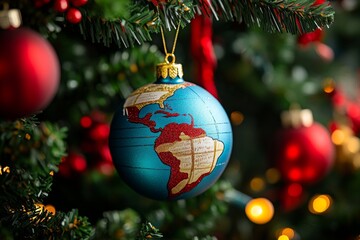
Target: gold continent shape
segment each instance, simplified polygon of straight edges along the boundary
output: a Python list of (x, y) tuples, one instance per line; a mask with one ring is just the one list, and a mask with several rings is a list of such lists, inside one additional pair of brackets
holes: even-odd
[(215, 167), (219, 157), (222, 153), (224, 149), (224, 145), (221, 141), (215, 140), (205, 135), (197, 136), (196, 138), (192, 138), (182, 132), (180, 136), (181, 141), (176, 141), (172, 143), (164, 143), (156, 147), (155, 151), (158, 153), (165, 152), (170, 152), (180, 161), (179, 166), (179, 171), (187, 174), (187, 178), (180, 181), (176, 186), (171, 189), (172, 194), (176, 194), (186, 187), (186, 185), (196, 182), (199, 178), (205, 174), (211, 173)]
[(185, 88), (194, 84), (186, 82), (181, 84), (149, 84), (134, 91), (126, 100), (124, 105), (124, 109), (129, 107), (136, 106), (139, 110), (146, 106), (150, 104), (159, 104), (159, 108), (164, 108), (164, 101), (173, 95), (174, 95), (175, 91), (181, 88)]

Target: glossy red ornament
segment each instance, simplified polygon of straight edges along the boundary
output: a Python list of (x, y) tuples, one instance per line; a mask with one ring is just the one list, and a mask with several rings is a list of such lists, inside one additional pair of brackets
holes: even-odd
[(297, 183), (290, 183), (285, 185), (280, 193), (279, 198), (282, 207), (284, 211), (291, 211), (297, 208), (304, 202), (305, 198), (304, 189), (301, 184)]
[(68, 0), (55, 0), (54, 5), (55, 6), (53, 6), (56, 11), (59, 12), (64, 12), (68, 9), (69, 5)]
[(278, 132), (274, 142), (275, 142), (274, 151), (275, 160), (279, 170), (286, 181), (294, 183), (308, 184), (312, 184), (318, 181), (327, 174), (333, 164), (334, 158), (334, 147), (331, 140), (330, 135), (327, 129), (318, 123), (314, 122), (309, 126), (290, 127), (282, 129)]
[(0, 116), (10, 119), (27, 116), (35, 113), (45, 108), (53, 98), (57, 91), (60, 77), (60, 68), (57, 56), (51, 45), (39, 34), (27, 28), (20, 28), (18, 29), (0, 31)]
[(79, 7), (84, 5), (89, 1), (87, 0), (71, 0), (71, 4), (76, 7)]
[(85, 158), (82, 154), (75, 152), (71, 151), (67, 156), (63, 158), (59, 166), (59, 174), (65, 177), (71, 177), (78, 174), (83, 173), (87, 168), (87, 162)]
[(94, 111), (89, 115), (82, 116), (80, 120), (80, 124), (83, 129), (82, 133), (81, 148), (82, 152), (88, 156), (88, 164), (89, 168), (94, 168), (105, 175), (109, 175), (114, 173), (114, 168), (108, 142), (108, 140), (110, 129), (106, 114), (102, 112), (98, 111)]
[(80, 10), (79, 10), (76, 8), (69, 8), (69, 9), (66, 13), (66, 20), (71, 23), (76, 24), (80, 22), (82, 18), (82, 14), (81, 14)]

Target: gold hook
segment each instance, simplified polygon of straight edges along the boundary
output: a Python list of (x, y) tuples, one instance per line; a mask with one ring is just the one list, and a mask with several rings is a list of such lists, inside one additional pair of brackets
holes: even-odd
[[(174, 54), (178, 37), (180, 26), (180, 19), (179, 21), (176, 32), (172, 49), (171, 53), (168, 53), (166, 43), (163, 29), (161, 25), (160, 26), (161, 33), (164, 50), (165, 55), (165, 62), (167, 63), (174, 63), (175, 61), (175, 56)], [(172, 58), (171, 62), (169, 62), (168, 58), (170, 57)]]

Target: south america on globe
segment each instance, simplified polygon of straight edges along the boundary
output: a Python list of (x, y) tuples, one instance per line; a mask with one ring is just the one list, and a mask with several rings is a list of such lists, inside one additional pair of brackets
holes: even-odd
[(109, 141), (109, 145), (114, 164), (119, 174), (128, 185), (140, 194), (153, 199), (164, 200), (171, 200), (182, 199), (196, 196), (204, 192), (214, 184), (224, 171), (230, 157), (232, 146), (232, 132), (231, 125), (225, 111), (217, 100), (212, 95), (202, 88), (192, 83), (184, 81), (182, 77), (182, 68), (180, 64), (166, 63), (157, 65), (157, 82), (146, 85), (134, 91), (126, 100), (123, 106), (116, 111), (112, 120)]

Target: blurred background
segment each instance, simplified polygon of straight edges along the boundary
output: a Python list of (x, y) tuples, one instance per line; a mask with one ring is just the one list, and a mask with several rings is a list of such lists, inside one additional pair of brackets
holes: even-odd
[[(53, 47), (61, 67), (61, 79), (49, 104), (36, 117), (34, 128), (40, 128), (47, 121), (47, 131), (59, 135), (51, 123), (67, 130), (59, 144), (41, 137), (34, 141), (35, 133), (28, 135), (23, 131), (23, 137), (14, 144), (12, 152), (6, 152), (7, 138), (17, 129), (26, 129), (15, 124), (27, 124), (28, 120), (8, 120), (5, 113), (2, 117), (2, 148), (0, 176), (5, 187), (5, 176), (14, 172), (9, 156), (26, 155), (26, 161), (37, 163), (41, 149), (36, 147), (36, 141), (56, 156), (55, 152), (61, 150), (65, 155), (59, 158), (59, 169), (54, 164), (48, 196), (41, 199), (43, 206), (52, 206), (57, 212), (78, 209), (79, 215), (86, 217), (93, 228), (92, 239), (134, 239), (141, 223), (147, 220), (160, 231), (164, 239), (279, 239), (359, 239), (360, 205), (360, 95), (359, 91), (360, 39), (360, 4), (354, 0), (330, 1), (335, 11), (335, 20), (331, 27), (304, 34), (272, 33), (240, 23), (217, 21), (203, 21), (201, 26), (192, 23), (180, 29), (175, 53), (177, 62), (183, 65), (185, 80), (200, 85), (217, 97), (229, 117), (233, 131), (233, 149), (227, 168), (218, 181), (205, 193), (190, 199), (174, 201), (157, 201), (146, 198), (132, 190), (120, 177), (113, 165), (108, 143), (110, 124), (113, 115), (132, 91), (155, 80), (154, 66), (164, 59), (161, 34), (152, 34), (152, 41), (126, 48), (112, 43), (108, 46), (91, 41), (91, 34), (85, 39), (86, 16), (76, 25), (76, 14), (71, 15), (58, 4), (53, 22), (47, 20), (43, 9), (49, 9), (49, 2), (37, 0), (38, 7), (31, 9), (20, 8), (24, 23), (40, 33)], [(267, 198), (273, 207), (262, 207), (259, 214), (245, 209), (250, 199)], [(118, 7), (126, 17), (126, 1), (102, 1), (102, 6)], [(0, 222), (3, 239), (12, 239), (12, 232), (6, 224)], [(94, 2), (69, 1), (76, 10), (86, 4), (89, 9)], [(20, 145), (33, 140), (34, 151), (22, 151)], [(170, 45), (175, 34), (166, 30), (165, 35)], [(0, 48), (0, 54), (13, 43), (8, 40)], [(7, 58), (14, 66), (21, 57)], [(20, 90), (11, 93), (24, 101)], [(29, 1), (19, 1), (18, 6), (27, 6)], [(67, 27), (59, 29), (57, 20)], [(3, 188), (4, 194), (9, 201), (8, 191)], [(201, 46), (196, 39), (205, 39)], [(55, 15), (65, 11), (63, 18)], [(10, 166), (11, 173), (7, 173), (6, 166)], [(308, 122), (310, 113), (314, 121)], [(94, 30), (98, 24), (93, 22)], [(39, 25), (39, 19), (45, 22)]]

